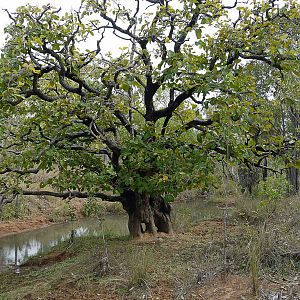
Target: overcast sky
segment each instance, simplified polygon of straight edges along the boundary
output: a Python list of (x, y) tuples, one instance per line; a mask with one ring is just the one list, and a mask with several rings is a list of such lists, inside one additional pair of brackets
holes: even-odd
[(57, 7), (62, 7), (62, 9), (66, 10), (77, 9), (80, 5), (81, 0), (0, 0), (0, 44), (2, 45), (4, 42), (5, 37), (4, 34), (4, 28), (8, 23), (9, 25), (10, 21), (5, 11), (2, 10), (7, 9), (11, 12), (15, 11), (17, 7), (25, 5), (29, 3), (29, 4), (34, 5), (41, 6), (49, 3)]
[[(10, 12), (14, 12), (18, 6), (22, 6), (28, 4), (40, 6), (50, 3), (52, 5), (57, 7), (61, 7), (63, 10), (68, 11), (79, 8), (81, 0), (0, 0), (0, 48), (4, 44), (5, 38), (4, 31), (4, 27), (10, 23), (10, 20), (7, 14), (4, 10), (5, 9), (9, 10)], [(125, 43), (120, 40), (118, 40), (113, 36), (109, 34), (109, 41), (102, 46), (102, 50), (106, 53), (107, 51), (111, 51), (112, 43), (114, 48), (113, 52), (116, 54), (116, 50)], [(91, 40), (91, 41), (87, 43), (85, 48), (94, 49), (95, 47), (95, 41)], [(223, 3), (227, 5), (232, 5), (234, 2), (234, 0), (223, 0)], [(232, 15), (235, 19), (236, 12)], [(132, 0), (122, 0), (125, 1), (134, 1)]]

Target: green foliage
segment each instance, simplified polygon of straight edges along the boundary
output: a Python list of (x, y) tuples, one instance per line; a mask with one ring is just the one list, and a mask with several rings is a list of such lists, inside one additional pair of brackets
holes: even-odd
[(50, 213), (49, 218), (52, 222), (59, 222), (69, 220), (76, 220), (77, 218), (76, 212), (74, 207), (71, 206), (70, 203), (63, 203), (61, 206), (57, 207)]
[(210, 158), (197, 149), (190, 149), (189, 146), (177, 141), (176, 139), (160, 139), (150, 143), (139, 138), (128, 141), (122, 152), (122, 158), (123, 164), (119, 174), (118, 186), (124, 189), (128, 187), (141, 193), (145, 193), (157, 195), (161, 195), (166, 194), (166, 200), (172, 201), (178, 193), (188, 188), (197, 187), (207, 188), (213, 178), (209, 175), (213, 167), (213, 163)]
[(274, 200), (275, 201), (283, 198), (287, 196), (288, 188), (288, 183), (284, 175), (279, 175), (275, 176), (271, 176), (267, 177), (265, 181), (260, 181), (258, 185), (257, 196), (262, 199), (273, 201)]
[(103, 216), (103, 208), (97, 199), (93, 198), (89, 198), (84, 204), (82, 211), (83, 216), (88, 217), (95, 217), (99, 219), (101, 219)]
[[(11, 23), (6, 28), (7, 40), (1, 52), (0, 70), (3, 75), (0, 79), (0, 135), (2, 143), (0, 150), (0, 170), (2, 175), (24, 182), (28, 189), (33, 188), (28, 174), (37, 170), (53, 174), (41, 183), (41, 189), (53, 189), (59, 192), (80, 191), (88, 197), (104, 191), (114, 191), (120, 194), (125, 190), (151, 195), (162, 195), (169, 203), (182, 190), (195, 187), (205, 189), (213, 183), (212, 175), (216, 162), (226, 158), (250, 165), (261, 163), (261, 157), (285, 156), (283, 160), (295, 162), (297, 131), (289, 120), (287, 127), (292, 134), (282, 133), (282, 124), (275, 120), (283, 120), (291, 102), (297, 111), (297, 91), (290, 92), (299, 72), (299, 38), (298, 33), (299, 3), (285, 0), (277, 11), (270, 1), (256, 1), (247, 6), (237, 7), (241, 17), (234, 23), (228, 16), (228, 9), (221, 6), (221, 1), (198, 1), (180, 0), (178, 7), (158, 5), (136, 10), (127, 3), (119, 4), (115, 1), (83, 0), (80, 12), (63, 13), (51, 6), (38, 7), (29, 5), (18, 8)], [(122, 45), (117, 53), (104, 53), (102, 44), (107, 42), (107, 32), (111, 28)], [(95, 35), (102, 36), (103, 23), (108, 23), (102, 37), (89, 50), (82, 45)], [(113, 52), (115, 43), (109, 43)], [(211, 34), (209, 28), (216, 28)]]
[(17, 202), (15, 199), (13, 202), (5, 204), (4, 206), (0, 208), (0, 220), (4, 221), (8, 221), (14, 219), (22, 219), (29, 216), (30, 214), (26, 205), (25, 201), (20, 197)]

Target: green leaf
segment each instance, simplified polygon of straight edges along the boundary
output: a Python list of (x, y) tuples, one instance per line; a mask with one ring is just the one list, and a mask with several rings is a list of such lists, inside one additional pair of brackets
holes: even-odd
[(197, 136), (197, 140), (199, 144), (202, 144), (203, 140), (203, 134), (202, 133), (198, 133)]
[(121, 87), (121, 89), (127, 92), (129, 91), (130, 87), (127, 83), (123, 82), (125, 83), (122, 83), (120, 87)]
[(199, 41), (202, 37), (202, 30), (200, 29), (196, 29), (195, 32), (197, 38)]
[(53, 44), (52, 47), (52, 49), (57, 51), (60, 50), (60, 45), (56, 43), (57, 44)]
[(169, 203), (174, 201), (175, 199), (176, 198), (172, 195), (169, 194), (165, 196), (164, 199), (165, 201)]

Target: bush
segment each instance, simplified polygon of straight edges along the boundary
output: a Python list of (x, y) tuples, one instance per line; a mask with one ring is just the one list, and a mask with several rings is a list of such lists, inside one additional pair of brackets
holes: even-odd
[(64, 202), (62, 206), (60, 207), (56, 207), (54, 211), (52, 211), (49, 217), (49, 220), (55, 222), (59, 222), (69, 220), (76, 220), (77, 218), (76, 212), (75, 208), (71, 207), (69, 203)]
[(23, 198), (19, 196), (18, 202), (17, 203), (15, 199), (13, 202), (5, 204), (4, 206), (0, 208), (0, 220), (5, 221), (13, 219), (21, 219), (29, 215), (30, 215), (30, 213), (27, 207)]
[(88, 199), (84, 204), (82, 210), (82, 215), (86, 217), (95, 217), (99, 219), (101, 219), (103, 216), (103, 208), (101, 204), (95, 198), (92, 198)]
[(274, 176), (266, 177), (268, 178), (264, 181), (260, 181), (258, 185), (257, 194), (257, 196), (261, 199), (274, 200), (278, 200), (286, 196), (287, 196), (288, 187), (288, 183), (286, 179), (283, 175), (278, 175), (280, 176)]
[(285, 196), (287, 196), (287, 182), (283, 175), (275, 176), (269, 177), (264, 181), (259, 182), (258, 186), (257, 191), (254, 196), (250, 197), (245, 196), (237, 201), (236, 211), (237, 216), (247, 221), (252, 224), (262, 223), (267, 219), (271, 218), (278, 214), (281, 206), (286, 202)]

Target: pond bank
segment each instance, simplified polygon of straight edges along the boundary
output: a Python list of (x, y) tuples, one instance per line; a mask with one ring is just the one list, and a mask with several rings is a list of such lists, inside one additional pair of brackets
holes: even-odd
[[(174, 208), (173, 218), (175, 231), (173, 235), (144, 236), (139, 240), (128, 240), (128, 231), (124, 231), (126, 223), (120, 225), (120, 217), (115, 216), (106, 227), (103, 223), (90, 220), (93, 231), (97, 223), (100, 227), (96, 230), (96, 234), (80, 235), (83, 230), (78, 231), (74, 239), (68, 239), (71, 230), (76, 230), (76, 222), (50, 226), (49, 228), (20, 234), (20, 243), (16, 241), (18, 235), (14, 235), (7, 246), (16, 246), (8, 257), (17, 262), (17, 268), (8, 269), (0, 274), (0, 298), (10, 300), (22, 299), (69, 300), (132, 300), (147, 299), (151, 300), (198, 299), (238, 300), (243, 299), (251, 300), (258, 299), (300, 299), (300, 260), (293, 256), (287, 257), (287, 249), (300, 249), (299, 233), (300, 229), (300, 198), (278, 200), (275, 213), (266, 219), (262, 211), (253, 210), (253, 199), (246, 199), (252, 206), (229, 205), (226, 232), (226, 243), (224, 243), (224, 202), (205, 200), (192, 203), (178, 203)], [(39, 242), (39, 237), (43, 238), (43, 243), (54, 240), (57, 235), (66, 237), (42, 254), (34, 257), (22, 266), (20, 259), (20, 253), (32, 254), (32, 250)], [(27, 251), (21, 249), (21, 241), (34, 245)], [(32, 239), (27, 236), (36, 234), (35, 242), (29, 243)], [(267, 225), (261, 227), (258, 218)], [(0, 246), (4, 246), (5, 237)], [(257, 290), (254, 296), (254, 284)], [(254, 265), (260, 268), (250, 268)], [(258, 246), (260, 251), (256, 252)]]
[(36, 216), (38, 217), (33, 217), (29, 219), (19, 220), (19, 219), (7, 221), (0, 221), (0, 238), (11, 235), (24, 232), (30, 231), (36, 229), (43, 228), (57, 223), (51, 222), (47, 217), (41, 216)]
[[(9, 204), (3, 208), (2, 213), (0, 216), (0, 238), (7, 236), (29, 231), (46, 227), (51, 225), (64, 223), (75, 219), (76, 220), (87, 217), (85, 210), (85, 205), (89, 205), (87, 201), (76, 198), (69, 202), (61, 199), (53, 199), (50, 197), (24, 197), (20, 204), (19, 213), (20, 217), (16, 218), (13, 216), (12, 211), (14, 204)], [(123, 213), (120, 203), (97, 202), (97, 204), (97, 210), (101, 213), (100, 217), (104, 217), (108, 215), (119, 215)]]
[[(235, 264), (231, 264), (227, 274), (223, 273), (222, 247), (223, 235), (223, 221), (209, 220), (199, 222), (184, 233), (176, 233), (170, 236), (166, 235), (154, 238), (146, 235), (143, 239), (130, 241), (123, 238), (111, 236), (106, 238), (91, 236), (76, 238), (73, 244), (62, 244), (44, 256), (36, 258), (21, 268), (18, 274), (10, 272), (0, 273), (0, 293), (4, 299), (11, 300), (20, 299), (71, 300), (92, 299), (99, 300), (128, 300), (149, 299), (156, 300), (193, 299), (246, 300), (263, 299), (254, 296), (252, 290), (252, 278), (248, 271)], [(275, 295), (272, 299), (281, 294), (285, 297), (292, 294), (294, 300), (299, 299), (299, 281), (295, 276), (284, 282), (279, 280), (275, 283), (262, 276), (257, 279), (260, 295)], [(236, 241), (242, 229), (239, 225), (230, 222), (228, 228), (228, 235), (232, 242)], [(228, 258), (236, 254), (237, 244), (229, 245)]]
[(107, 216), (101, 220), (90, 218), (84, 218), (74, 221), (66, 222), (45, 227), (18, 233), (0, 238), (0, 270), (6, 267), (17, 267), (23, 264), (31, 257), (35, 255), (44, 256), (52, 247), (68, 240), (71, 244), (75, 238), (86, 236), (101, 236), (104, 232), (108, 234), (112, 231), (119, 236), (124, 236), (128, 235), (127, 220), (124, 216)]

